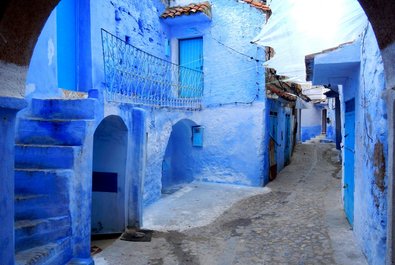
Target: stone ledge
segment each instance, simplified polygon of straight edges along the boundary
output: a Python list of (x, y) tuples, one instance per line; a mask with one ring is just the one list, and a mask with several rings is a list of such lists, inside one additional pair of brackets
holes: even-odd
[(27, 106), (27, 104), (26, 100), (21, 98), (7, 97), (0, 97), (0, 108), (5, 109), (10, 109), (19, 111)]

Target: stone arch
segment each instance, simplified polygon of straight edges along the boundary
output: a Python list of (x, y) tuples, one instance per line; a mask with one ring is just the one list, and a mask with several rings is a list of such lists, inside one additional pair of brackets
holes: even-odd
[(13, 97), (24, 97), (25, 93), (25, 81), (29, 63), (36, 43), (40, 33), (47, 19), (54, 8), (58, 5), (59, 0), (40, 0), (34, 1), (12, 0), (3, 1), (0, 7), (0, 70), (2, 74), (0, 77), (0, 81), (2, 85), (0, 89), (0, 96)]
[(173, 189), (179, 185), (180, 185), (194, 181), (193, 167), (194, 161), (193, 156), (194, 152), (192, 144), (192, 126), (196, 126), (196, 123), (188, 119), (182, 119), (173, 125), (164, 156), (162, 164), (162, 193), (171, 193)]

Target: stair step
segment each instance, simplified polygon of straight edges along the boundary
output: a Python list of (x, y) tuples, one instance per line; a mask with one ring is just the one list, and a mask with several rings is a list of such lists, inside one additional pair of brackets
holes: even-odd
[(59, 145), (78, 146), (82, 145), (85, 137), (87, 124), (85, 120), (58, 120), (36, 119), (29, 118), (31, 119), (19, 119), (18, 134), (15, 142), (22, 144), (30, 144), (53, 145)]
[(55, 217), (44, 219), (24, 220), (20, 220), (15, 222), (15, 247), (16, 251), (20, 251), (45, 244), (71, 235), (71, 222), (69, 216), (62, 216), (60, 217)]
[(51, 119), (94, 119), (96, 99), (86, 99), (32, 99), (32, 115), (36, 117)]
[(45, 265), (64, 264), (68, 262), (72, 257), (71, 246), (71, 241), (69, 237), (66, 237), (54, 242), (22, 251), (16, 253), (16, 265)]
[(65, 190), (65, 192), (56, 194), (56, 196), (48, 194), (22, 194), (24, 195), (16, 194), (15, 197), (15, 220), (33, 219), (48, 218), (63, 215), (69, 214), (69, 197)]
[(64, 146), (42, 145), (25, 145), (17, 144), (15, 147), (15, 168), (20, 169), (69, 169), (73, 168), (75, 154), (79, 147)]
[(73, 170), (57, 170), (53, 169), (47, 170), (37, 170), (19, 169), (15, 169), (15, 194), (31, 194), (29, 195), (38, 194), (57, 194), (65, 191), (65, 187), (68, 187), (70, 181), (74, 174)]

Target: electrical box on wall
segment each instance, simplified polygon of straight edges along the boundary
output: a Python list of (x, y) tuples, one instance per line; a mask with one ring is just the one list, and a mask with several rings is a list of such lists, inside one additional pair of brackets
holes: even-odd
[(203, 147), (203, 141), (204, 127), (202, 126), (192, 126), (192, 146), (197, 147)]

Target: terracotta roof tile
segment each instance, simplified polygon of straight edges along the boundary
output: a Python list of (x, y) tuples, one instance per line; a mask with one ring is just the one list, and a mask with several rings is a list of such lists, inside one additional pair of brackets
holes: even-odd
[(283, 91), (277, 88), (273, 85), (271, 84), (267, 84), (266, 89), (267, 87), (267, 91), (269, 91), (274, 94), (275, 94), (280, 97), (289, 101), (295, 101), (297, 100), (297, 96), (288, 92)]
[(251, 5), (251, 6), (256, 8), (264, 12), (266, 12), (270, 13), (271, 11), (270, 7), (266, 5), (266, 1), (258, 0), (240, 0), (242, 1)]
[(211, 4), (208, 2), (201, 2), (203, 3), (190, 4), (186, 6), (182, 6), (170, 7), (168, 8), (162, 13), (161, 18), (165, 19), (168, 18), (173, 18), (177, 16), (188, 15), (200, 12), (204, 13), (209, 16), (211, 17)]

